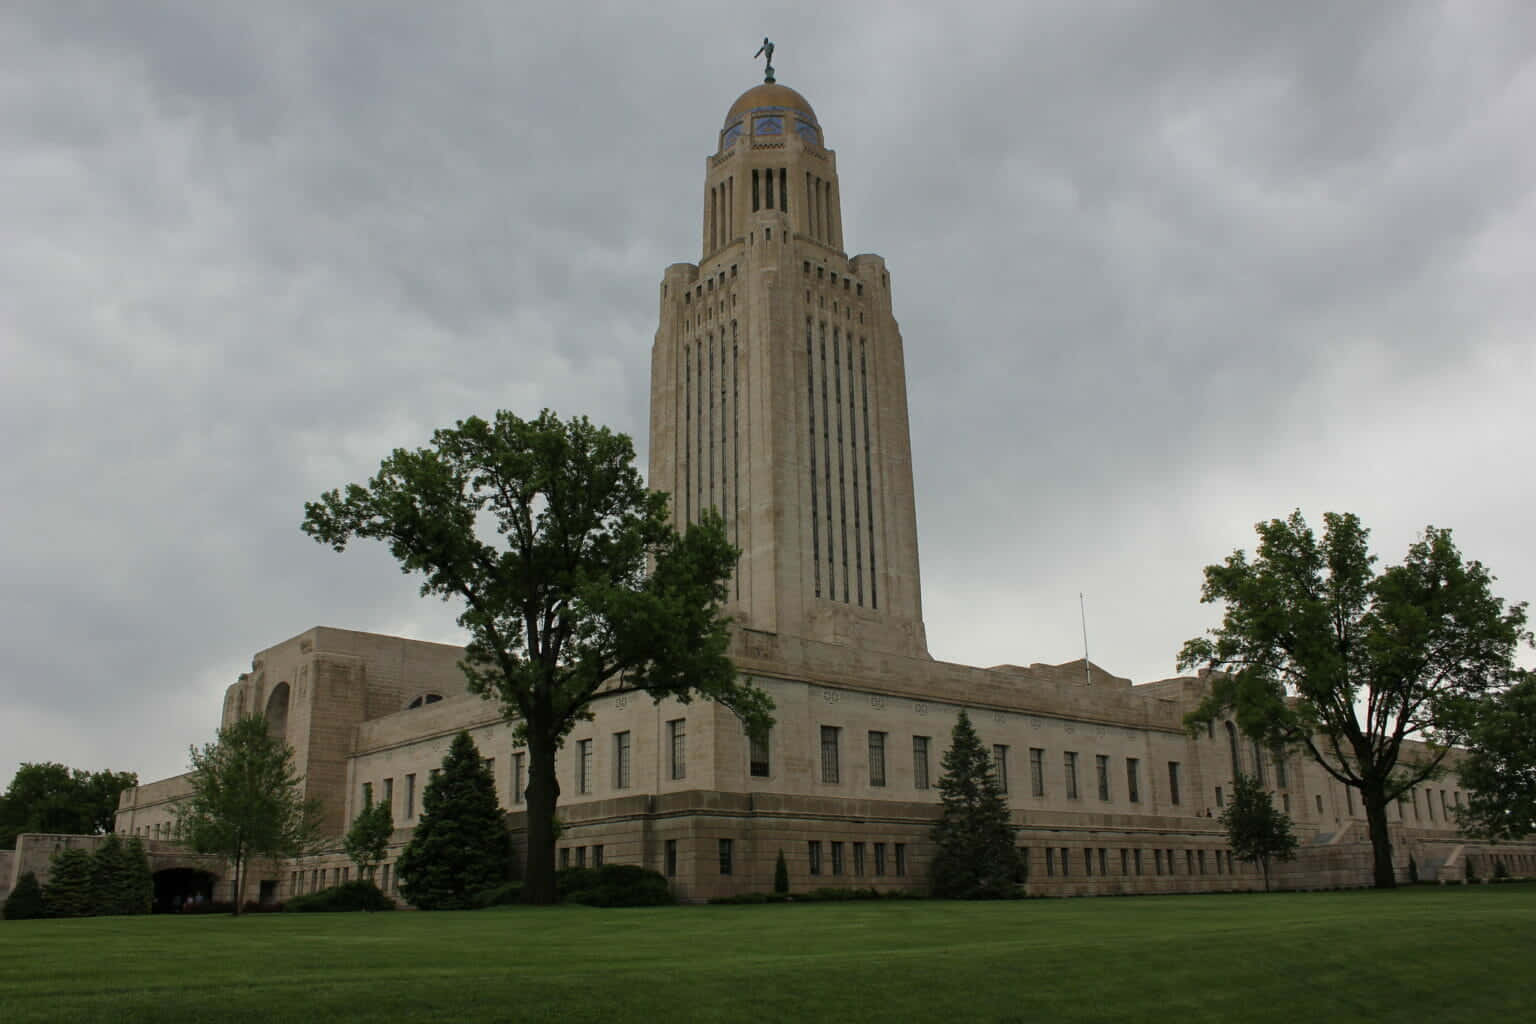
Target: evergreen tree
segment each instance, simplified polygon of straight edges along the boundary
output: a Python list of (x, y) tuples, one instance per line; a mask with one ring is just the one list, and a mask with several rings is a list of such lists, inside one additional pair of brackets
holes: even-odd
[(1239, 773), (1235, 781), (1232, 799), (1220, 816), (1221, 823), (1227, 830), (1232, 856), (1241, 861), (1260, 864), (1263, 872), (1266, 891), (1270, 888), (1270, 860), (1288, 861), (1294, 859), (1298, 841), (1292, 830), (1292, 822), (1289, 816), (1275, 808), (1270, 795), (1255, 777)]
[(471, 908), (473, 896), (502, 882), (508, 875), (511, 858), (510, 840), (496, 794), (494, 781), (469, 734), (461, 731), (455, 738), (440, 772), (428, 782), (423, 798), (423, 813), (411, 840), (396, 864), (401, 892), (408, 901), (421, 910)]
[(357, 866), (360, 879), (372, 880), (376, 866), (385, 859), (388, 843), (394, 831), (391, 809), (387, 803), (381, 801), (364, 808), (353, 821), (344, 840), (344, 849), (348, 856)]
[(3, 915), (6, 920), (34, 919), (49, 916), (42, 888), (39, 884), (35, 874), (29, 871), (21, 876), (5, 902)]
[(135, 838), (125, 841), (113, 833), (107, 836), (91, 855), (91, 900), (93, 913), (100, 915), (124, 915), (149, 913), (153, 898), (153, 882), (148, 860), (141, 843)]
[(45, 897), (51, 917), (88, 917), (93, 913), (92, 856), (86, 850), (70, 846), (54, 854), (52, 858), (48, 882), (45, 888)]
[(787, 894), (790, 888), (787, 865), (782, 848), (777, 855), (774, 880), (774, 892), (778, 894)]
[(933, 890), (940, 897), (973, 899), (1004, 897), (1013, 894), (1018, 860), (1012, 816), (999, 783), (994, 774), (991, 759), (962, 708), (952, 733), (952, 743), (942, 760), (943, 773), (938, 783), (944, 810), (931, 832), (936, 849), (932, 867)]

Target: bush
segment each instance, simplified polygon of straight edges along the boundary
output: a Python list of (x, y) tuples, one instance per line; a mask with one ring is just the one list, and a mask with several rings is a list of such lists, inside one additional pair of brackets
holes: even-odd
[(282, 908), (288, 912), (331, 912), (386, 911), (395, 909), (394, 901), (369, 880), (354, 880), (313, 893), (292, 897)]
[(46, 903), (42, 889), (34, 873), (29, 871), (22, 875), (4, 904), (3, 917), (8, 920), (36, 919), (48, 916)]
[(510, 882), (482, 891), (474, 896), (472, 902), (474, 907), (479, 908), (519, 904), (521, 900), (522, 882)]
[(570, 868), (557, 872), (556, 885), (563, 901), (575, 904), (599, 907), (625, 907), (669, 905), (675, 902), (665, 878), (657, 872), (636, 865), (610, 864), (597, 869)]

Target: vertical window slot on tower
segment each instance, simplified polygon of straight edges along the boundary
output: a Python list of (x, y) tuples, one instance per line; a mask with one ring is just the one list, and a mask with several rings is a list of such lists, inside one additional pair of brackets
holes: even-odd
[(834, 542), (831, 501), (832, 494), (831, 465), (830, 408), (827, 381), (827, 325), (822, 321), (819, 326), (820, 332), (821, 394), (823, 418), (822, 430), (824, 465), (825, 499), (824, 503), (827, 541), (827, 563), (829, 596), (836, 597), (836, 576), (833, 550)]
[(787, 170), (784, 168), (779, 168), (779, 183), (780, 209), (785, 212), (788, 212), (787, 194)]
[(872, 471), (866, 351), (866, 339), (860, 338), (860, 381), (861, 385), (866, 487), (866, 506), (868, 511), (869, 569), (871, 607), (878, 610), (878, 600), (875, 535), (875, 510), (872, 493)]
[(850, 591), (847, 528), (847, 503), (843, 406), (842, 401), (842, 366), (839, 329), (833, 327), (832, 338), (834, 403), (836, 408), (836, 432), (838, 475), (839, 532), (840, 538), (839, 550), (841, 562), (842, 598), (844, 603), (850, 603)]
[(856, 594), (859, 606), (864, 606), (864, 587), (861, 530), (858, 446), (859, 433), (856, 412), (854, 380), (853, 341), (850, 335), (846, 340), (848, 383), (848, 404), (850, 428), (849, 443), (851, 450), (852, 490), (854, 521), (853, 535), (854, 539)]
[(752, 184), (751, 188), (752, 194), (752, 208), (755, 213), (760, 208), (759, 203), (760, 189), (759, 182), (759, 171), (755, 168), (752, 172)]
[(682, 463), (681, 467), (684, 486), (684, 524), (692, 521), (692, 507), (691, 444), (692, 374), (691, 351), (689, 346), (683, 346), (683, 365), (685, 381), (684, 396)]
[(707, 390), (707, 416), (705, 437), (708, 445), (708, 507), (718, 508), (716, 488), (716, 464), (714, 438), (714, 425), (716, 416), (714, 383), (716, 378), (715, 354), (715, 336), (711, 333), (707, 338), (708, 358), (708, 377), (704, 385)]
[[(732, 333), (732, 460), (732, 537), (734, 545), (740, 550), (740, 464), (739, 460), (740, 438), (739, 338), (737, 322), (733, 320), (731, 325)], [(737, 569), (734, 578), (736, 597), (740, 600), (740, 557), (738, 556)], [(733, 264), (732, 273), (736, 269)]]
[(811, 515), (815, 596), (821, 597), (821, 562), (819, 536), (819, 518), (817, 448), (815, 401), (813, 321), (807, 317), (806, 324), (806, 362), (809, 421), (809, 467), (810, 471)]

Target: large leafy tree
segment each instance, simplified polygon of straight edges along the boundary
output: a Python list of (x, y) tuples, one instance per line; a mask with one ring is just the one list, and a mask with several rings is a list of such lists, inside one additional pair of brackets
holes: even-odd
[(423, 797), (423, 814), (396, 866), (402, 895), (420, 910), (469, 908), (475, 895), (502, 882), (508, 877), (512, 853), (505, 818), (498, 802), (494, 780), (469, 734), (461, 730), (455, 738), (439, 772), (430, 779)]
[(293, 763), (293, 750), (282, 739), (271, 734), (263, 715), (242, 716), (218, 731), (216, 742), (190, 750), (192, 794), (177, 806), (176, 836), (199, 853), (223, 855), (234, 867), (234, 914), (240, 914), (249, 863), (255, 857), (284, 857), (301, 855), (313, 847), (319, 838), (319, 801), (305, 799), (303, 783)]
[(1287, 861), (1294, 859), (1299, 842), (1293, 831), (1293, 823), (1289, 816), (1274, 807), (1271, 795), (1254, 776), (1239, 773), (1234, 782), (1232, 797), (1220, 816), (1221, 825), (1226, 828), (1231, 852), (1238, 860), (1261, 865), (1266, 891), (1270, 890), (1270, 876), (1272, 860)]
[(138, 784), (135, 773), (104, 771), (90, 772), (51, 762), (21, 764), (0, 801), (0, 849), (12, 849), (18, 834), (39, 833), (98, 835), (112, 832), (119, 798), (122, 791)]
[(557, 749), (605, 684), (618, 679), (657, 698), (708, 697), (734, 710), (754, 735), (771, 725), (771, 700), (760, 690), (738, 681), (728, 654), (728, 622), (720, 610), (737, 555), (715, 514), (679, 533), (669, 524), (666, 495), (646, 490), (635, 467), (631, 440), (579, 417), (564, 421), (547, 410), (531, 422), (501, 411), (490, 421), (471, 418), (435, 433), (431, 447), (393, 452), (366, 486), (351, 485), (305, 505), (304, 531), (341, 551), (355, 537), (385, 541), (404, 571), (423, 574), (422, 593), (463, 604), (458, 621), (471, 634), (462, 665), (473, 691), (500, 704), (528, 745), (528, 846), (523, 899), (532, 903), (553, 903)]
[(1015, 831), (1007, 801), (994, 771), (992, 759), (977, 735), (963, 708), (952, 731), (951, 745), (941, 761), (943, 771), (938, 784), (944, 809), (931, 834), (936, 847), (932, 867), (933, 891), (940, 897), (971, 899), (1004, 897), (1012, 893), (1016, 882), (1019, 855), (1015, 843)]
[(1518, 683), (1491, 698), (1483, 706), (1469, 738), (1470, 751), (1455, 768), (1462, 784), (1470, 790), (1468, 805), (1459, 812), (1462, 826), (1473, 834), (1492, 839), (1520, 839), (1536, 832), (1536, 673), (1522, 672)]
[(1225, 604), (1221, 626), (1183, 645), (1179, 667), (1211, 666), (1211, 690), (1185, 723), (1195, 729), (1231, 709), (1244, 733), (1269, 747), (1301, 747), (1338, 782), (1359, 790), (1368, 821), (1377, 887), (1396, 885), (1386, 813), (1390, 802), (1441, 771), (1449, 747), (1466, 739), (1480, 700), (1509, 680), (1517, 647), (1528, 640), (1525, 604), (1507, 605), (1491, 591), (1494, 578), (1478, 561), (1464, 561), (1448, 530), (1428, 527), (1401, 563), (1376, 574), (1367, 531), (1353, 514), (1327, 514), (1321, 540), (1298, 513), (1257, 525), (1259, 545), (1252, 561), (1241, 549), (1206, 570), (1201, 600)]
[(392, 836), (394, 827), (391, 810), (388, 803), (381, 801), (363, 808), (354, 820), (344, 839), (344, 851), (357, 866), (359, 879), (372, 880), (376, 868), (385, 858), (389, 841)]

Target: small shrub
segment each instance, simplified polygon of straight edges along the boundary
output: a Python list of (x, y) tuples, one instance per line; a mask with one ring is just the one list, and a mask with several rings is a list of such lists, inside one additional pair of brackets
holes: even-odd
[(290, 912), (333, 912), (386, 911), (395, 909), (394, 901), (369, 880), (355, 880), (313, 893), (293, 897), (284, 906), (284, 910)]
[(486, 908), (496, 906), (519, 904), (521, 900), (522, 882), (509, 882), (477, 893), (472, 901), (475, 908)]
[(34, 873), (29, 871), (21, 876), (4, 904), (3, 917), (8, 920), (38, 919), (48, 916), (47, 906), (42, 889)]
[(624, 907), (669, 905), (675, 902), (665, 878), (657, 872), (634, 865), (610, 864), (597, 869), (571, 868), (557, 872), (557, 888), (565, 902), (596, 907)]

